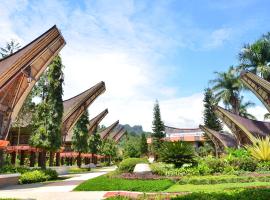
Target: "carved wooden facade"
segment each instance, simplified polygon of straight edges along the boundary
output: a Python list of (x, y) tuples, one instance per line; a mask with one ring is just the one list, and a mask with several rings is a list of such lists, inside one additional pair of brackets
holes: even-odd
[(110, 136), (111, 139), (115, 140), (117, 136), (118, 135), (124, 130), (126, 129), (122, 126), (120, 126), (116, 128), (116, 130), (111, 133)]
[(119, 143), (123, 136), (127, 133), (125, 129), (124, 129), (115, 137), (114, 141), (117, 143)]
[(55, 25), (53, 27), (30, 43), (21, 49), (14, 53), (0, 60), (0, 139), (7, 139), (8, 134), (11, 122), (15, 119), (23, 104), (27, 96), (33, 87), (36, 82), (44, 71), (53, 58), (58, 54), (61, 49), (65, 44), (65, 40)]

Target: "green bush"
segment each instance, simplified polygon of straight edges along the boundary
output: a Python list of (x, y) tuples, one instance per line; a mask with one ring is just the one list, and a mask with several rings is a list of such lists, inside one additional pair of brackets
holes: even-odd
[(159, 152), (160, 160), (163, 162), (167, 163), (171, 163), (175, 165), (175, 167), (180, 167), (184, 165), (185, 164), (192, 164), (192, 165), (196, 164), (195, 156), (195, 152), (194, 147), (190, 144), (186, 142), (180, 141), (176, 141), (178, 142), (163, 142), (161, 148)]
[(270, 161), (261, 161), (263, 162), (258, 162), (256, 170), (259, 171), (269, 171), (270, 169)]
[(143, 158), (126, 158), (128, 159), (124, 159), (121, 163), (120, 161), (119, 166), (118, 168), (120, 172), (133, 172), (134, 168), (135, 168), (136, 164), (143, 163), (148, 163), (148, 160)]
[(0, 174), (6, 174), (15, 173), (19, 173), (23, 174), (23, 173), (31, 171), (31, 169), (26, 167), (20, 166), (16, 167), (18, 166), (6, 165), (1, 168), (0, 169)]
[(57, 179), (58, 177), (58, 173), (54, 170), (50, 169), (46, 169), (42, 171), (46, 174), (45, 175), (49, 177), (49, 180)]
[(230, 165), (234, 167), (234, 168), (238, 170), (249, 171), (255, 171), (257, 167), (258, 162), (255, 160), (251, 158), (234, 158), (229, 161)]
[(22, 184), (34, 183), (47, 181), (49, 180), (53, 180), (57, 178), (58, 176), (57, 172), (55, 170), (49, 169), (45, 169), (47, 170), (35, 170), (23, 173), (20, 177), (19, 179), (19, 183)]
[(41, 182), (49, 180), (49, 176), (47, 175), (42, 171), (38, 170), (33, 170), (35, 171), (27, 172), (25, 173), (20, 176), (19, 181), (20, 184), (25, 184), (32, 183)]
[(220, 173), (224, 172), (224, 170), (227, 165), (228, 164), (224, 161), (226, 160), (213, 158), (207, 158), (209, 159), (205, 159), (205, 161), (204, 161), (206, 165), (207, 165), (210, 170), (212, 174), (215, 173)]

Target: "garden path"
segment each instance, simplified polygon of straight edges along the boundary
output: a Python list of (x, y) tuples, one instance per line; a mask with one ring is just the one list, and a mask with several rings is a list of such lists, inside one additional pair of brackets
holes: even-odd
[(86, 180), (100, 176), (109, 172), (115, 170), (115, 167), (107, 167), (99, 171), (87, 173), (80, 174), (77, 176), (61, 181), (54, 182), (50, 183), (44, 183), (30, 184), (11, 186), (6, 187), (0, 189), (0, 198), (17, 198), (22, 199), (53, 200), (95, 200), (102, 199), (106, 192), (71, 192), (75, 187)]

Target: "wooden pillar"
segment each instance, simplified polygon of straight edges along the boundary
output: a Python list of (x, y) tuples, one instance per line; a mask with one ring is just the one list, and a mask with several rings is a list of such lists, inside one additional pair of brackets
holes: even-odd
[(73, 157), (71, 157), (70, 160), (70, 166), (74, 165), (73, 164)]
[(11, 153), (11, 164), (14, 165), (16, 164), (16, 151), (15, 151)]
[(36, 158), (36, 152), (32, 152), (34, 151), (30, 152), (30, 167), (34, 167), (35, 166)]
[(56, 155), (56, 166), (60, 166), (60, 152), (57, 152)]
[(23, 166), (24, 165), (25, 157), (25, 151), (23, 150), (21, 151), (20, 152), (20, 165)]

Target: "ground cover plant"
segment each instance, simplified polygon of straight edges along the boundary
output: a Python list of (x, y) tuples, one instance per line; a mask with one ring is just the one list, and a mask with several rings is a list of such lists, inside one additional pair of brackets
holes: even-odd
[(58, 175), (56, 171), (51, 169), (47, 169), (45, 170), (35, 170), (26, 172), (21, 175), (19, 179), (19, 183), (21, 184), (25, 184), (41, 182), (52, 180), (54, 180), (58, 178)]
[(167, 189), (174, 184), (174, 182), (170, 180), (166, 179), (154, 180), (137, 180), (139, 179), (133, 180), (125, 179), (107, 175), (105, 175), (92, 179), (90, 179), (84, 182), (75, 188), (75, 191), (110, 191), (121, 190), (130, 191), (151, 192), (155, 192), (162, 191)]

